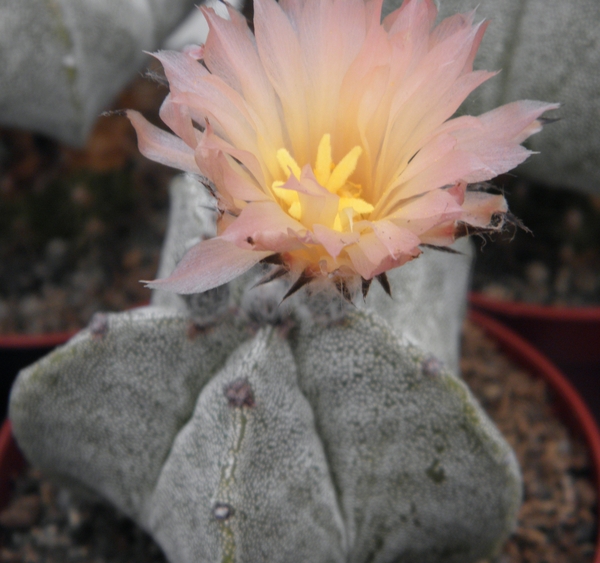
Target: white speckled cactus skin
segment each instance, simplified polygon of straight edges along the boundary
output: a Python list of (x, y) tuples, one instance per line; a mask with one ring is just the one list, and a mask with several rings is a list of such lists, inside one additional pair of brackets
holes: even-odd
[(43, 0), (1, 0), (0, 5), (0, 58), (3, 62), (0, 68), (0, 123), (4, 126), (36, 131), (76, 146), (84, 146), (88, 135), (100, 113), (110, 105), (121, 90), (147, 63), (143, 51), (159, 47), (182, 19), (200, 2), (192, 0)]
[[(471, 562), (495, 552), (514, 525), (521, 494), (520, 478), (514, 455), (456, 374), (458, 343), (469, 257), (430, 252), (390, 275), (394, 299), (373, 291), (365, 307), (354, 309), (332, 295), (297, 295), (277, 307), (287, 287), (282, 281), (251, 289), (262, 272), (253, 271), (210, 300), (187, 301), (175, 295), (155, 294), (152, 306), (127, 313), (100, 315), (69, 343), (21, 373), (12, 392), (10, 414), (17, 440), (30, 461), (48, 472), (100, 494), (137, 521), (157, 539), (172, 563), (414, 563)], [(188, 177), (173, 183), (174, 205), (161, 269), (172, 268), (191, 237), (211, 234), (210, 209), (195, 206), (206, 197), (201, 186)]]

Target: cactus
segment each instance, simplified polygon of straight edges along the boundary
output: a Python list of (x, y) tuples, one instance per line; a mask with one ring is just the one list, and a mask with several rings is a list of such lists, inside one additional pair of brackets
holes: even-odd
[(40, 1), (3, 0), (0, 4), (0, 56), (3, 61), (0, 71), (0, 123), (4, 126), (31, 129), (76, 146), (84, 145), (88, 134), (102, 110), (106, 109), (124, 86), (145, 64), (144, 50), (158, 47), (197, 3), (192, 0), (110, 0), (102, 2), (74, 0)]
[[(468, 562), (493, 554), (514, 526), (521, 495), (521, 481), (514, 455), (457, 375), (458, 342), (468, 273), (469, 245), (461, 244), (462, 257), (427, 250), (420, 259), (389, 273), (393, 299), (374, 286), (364, 305), (353, 306), (326, 290), (311, 296), (305, 288), (278, 306), (288, 287), (282, 279), (253, 288), (266, 271), (260, 264), (224, 288), (188, 298), (156, 291), (151, 305), (134, 311), (96, 316), (88, 328), (51, 354), (20, 373), (11, 395), (10, 416), (18, 443), (33, 464), (71, 484), (95, 492), (130, 516), (155, 537), (172, 563), (439, 562)], [(213, 235), (214, 219), (204, 188), (190, 177), (181, 177), (172, 186), (173, 204), (161, 270), (169, 272), (197, 237)]]

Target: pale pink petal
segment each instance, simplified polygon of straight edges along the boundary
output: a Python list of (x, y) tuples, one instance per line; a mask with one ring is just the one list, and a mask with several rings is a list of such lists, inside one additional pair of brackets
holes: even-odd
[(245, 19), (235, 10), (229, 7), (230, 22), (215, 15), (212, 9), (204, 10), (210, 29), (205, 48), (205, 61), (209, 69), (242, 95), (260, 119), (263, 133), (269, 137), (274, 151), (283, 146), (283, 140), (275, 93), (261, 63), (253, 36), (248, 29)]
[(271, 199), (270, 195), (263, 192), (235, 161), (229, 160), (222, 151), (201, 149), (196, 154), (196, 160), (200, 168), (203, 172), (217, 187), (219, 191), (230, 195), (232, 198), (248, 202), (253, 201), (265, 201)]
[(153, 55), (162, 63), (170, 86), (172, 102), (187, 105), (192, 118), (201, 124), (207, 115), (219, 125), (221, 133), (232, 143), (242, 149), (257, 153), (256, 136), (256, 126), (244, 100), (239, 93), (229, 86), (220, 78), (211, 74), (197, 61), (187, 54), (171, 51), (159, 51)]
[(478, 157), (470, 152), (456, 149), (458, 144), (449, 134), (434, 139), (417, 154), (403, 173), (388, 187), (375, 208), (373, 217), (380, 217), (393, 211), (399, 202), (435, 189), (453, 185), (484, 166)]
[(475, 28), (467, 27), (461, 29), (434, 46), (420, 61), (418, 66), (410, 75), (403, 78), (399, 87), (395, 90), (389, 112), (387, 126), (374, 182), (381, 187), (388, 184), (393, 177), (398, 174), (398, 154), (410, 159), (419, 146), (419, 140), (451, 115), (469, 92), (470, 83), (457, 91), (447, 92), (456, 88), (456, 82), (463, 70), (477, 32)]
[(292, 218), (275, 202), (251, 202), (244, 208), (239, 216), (220, 236), (225, 240), (230, 241), (242, 248), (255, 248), (259, 250), (269, 250), (278, 252), (286, 251), (285, 241), (288, 237), (288, 230), (303, 233), (307, 230), (303, 225)]
[(482, 21), (479, 25), (476, 35), (473, 42), (469, 56), (465, 62), (465, 66), (463, 72), (466, 73), (473, 71), (473, 64), (478, 50), (484, 35), (486, 31), (490, 21)]
[(462, 179), (468, 182), (476, 182), (488, 180), (513, 168), (524, 161), (532, 153), (519, 144), (528, 136), (540, 130), (542, 126), (538, 119), (544, 112), (557, 108), (558, 104), (549, 104), (531, 101), (521, 101), (505, 105), (479, 116), (480, 126), (455, 131), (451, 134), (458, 140), (458, 146), (461, 150), (469, 152), (479, 158), (483, 165)]
[(463, 216), (464, 212), (463, 208), (456, 200), (453, 194), (448, 190), (439, 190), (431, 191), (402, 205), (394, 212), (389, 217), (395, 224), (404, 226), (417, 235), (427, 231), (437, 225), (450, 220), (458, 220)]
[(401, 34), (412, 34), (429, 38), (429, 33), (434, 23), (437, 16), (437, 9), (433, 0), (405, 0), (401, 6), (386, 16), (383, 22), (383, 27), (388, 31), (390, 35)]
[(265, 71), (281, 101), (287, 127), (290, 133), (293, 155), (298, 161), (304, 163), (309, 161), (310, 157), (307, 150), (309, 134), (308, 127), (308, 119), (305, 95), (308, 85), (308, 79), (296, 32), (281, 7), (273, 0), (255, 0), (255, 32), (258, 51)]
[(212, 124), (208, 123), (197, 149), (198, 152), (204, 149), (211, 151), (220, 151), (234, 158), (243, 164), (243, 165), (254, 178), (259, 185), (265, 185), (265, 177), (259, 161), (256, 155), (246, 150), (242, 150), (233, 146), (215, 134)]
[(456, 238), (455, 234), (456, 232), (456, 221), (450, 221), (438, 225), (419, 235), (423, 245), (426, 244), (437, 246), (449, 246), (455, 242)]
[(171, 275), (166, 278), (146, 283), (149, 288), (171, 291), (182, 294), (201, 293), (229, 282), (244, 273), (260, 261), (274, 253), (267, 251), (258, 251), (243, 249), (230, 242), (218, 237), (202, 241), (191, 248), (184, 256)]
[(160, 108), (159, 116), (164, 123), (191, 148), (194, 149), (198, 143), (198, 131), (194, 128), (191, 117), (190, 112), (188, 107), (184, 105), (173, 103), (171, 94), (168, 94)]
[(470, 93), (487, 80), (497, 74), (484, 71), (477, 71), (460, 76), (436, 102), (416, 125), (410, 134), (404, 134), (405, 141), (401, 149), (395, 146), (394, 152), (386, 157), (392, 162), (396, 161), (395, 168), (391, 174), (391, 178), (398, 176), (405, 168), (412, 157), (435, 137), (439, 134), (438, 130), (456, 111)]
[(353, 266), (359, 275), (365, 279), (370, 279), (379, 274), (403, 264), (417, 256), (421, 253), (420, 249), (416, 247), (406, 254), (402, 254), (396, 258), (392, 257), (385, 245), (379, 239), (375, 233), (367, 233), (362, 235), (360, 241), (355, 244), (347, 246), (344, 250), (350, 258)]
[(504, 196), (480, 192), (468, 191), (465, 195), (465, 200), (463, 206), (464, 213), (461, 220), (475, 227), (489, 227), (494, 214), (504, 214), (509, 210)]
[(410, 254), (421, 242), (418, 236), (411, 230), (402, 226), (398, 226), (390, 221), (384, 220), (371, 222), (374, 233), (387, 250), (390, 255), (395, 261), (403, 255)]
[(333, 258), (337, 258), (343, 248), (349, 245), (358, 242), (360, 238), (360, 234), (356, 232), (340, 232), (320, 224), (315, 224), (312, 229), (316, 239), (327, 251)]
[(200, 175), (200, 171), (194, 159), (194, 151), (179, 138), (151, 124), (139, 113), (133, 110), (128, 110), (126, 113), (136, 131), (138, 139), (138, 146), (141, 153), (148, 158), (162, 164), (188, 172)]
[[(298, 38), (308, 76), (310, 87), (307, 91), (308, 113), (311, 134), (309, 141), (313, 147), (317, 146), (323, 134), (331, 132), (335, 121), (342, 83), (345, 74), (360, 50), (366, 34), (366, 10), (364, 0), (341, 0), (321, 1), (309, 0), (304, 3), (298, 27)], [(340, 158), (346, 153), (336, 154), (336, 144), (334, 144), (334, 156)], [(348, 28), (354, 30), (351, 34), (347, 32)]]
[[(374, 152), (369, 146), (365, 136), (367, 125), (371, 124), (373, 114), (379, 110), (381, 114), (380, 120), (384, 123), (386, 107), (381, 107), (380, 101), (385, 91), (389, 72), (387, 68), (391, 54), (391, 48), (386, 32), (379, 23), (382, 0), (377, 0), (367, 5), (368, 15), (368, 30), (360, 51), (346, 72), (340, 91), (339, 104), (336, 112), (337, 116), (337, 121), (332, 138), (347, 140), (347, 146), (362, 145), (367, 152)], [(370, 184), (370, 174), (360, 179), (366, 187)], [(350, 115), (357, 115), (357, 124), (346, 117)], [(365, 163), (359, 161), (359, 166), (364, 169)], [(373, 85), (373, 80), (377, 80), (377, 86)]]

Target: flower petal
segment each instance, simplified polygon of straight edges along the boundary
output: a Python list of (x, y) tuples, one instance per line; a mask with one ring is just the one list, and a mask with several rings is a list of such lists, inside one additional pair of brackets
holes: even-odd
[(271, 148), (273, 152), (283, 145), (281, 126), (275, 93), (268, 79), (259, 57), (254, 38), (250, 32), (244, 18), (236, 10), (227, 7), (231, 19), (227, 20), (216, 15), (212, 9), (203, 9), (210, 29), (205, 47), (205, 61), (209, 69), (241, 94), (259, 118), (262, 132), (269, 137)]
[(243, 249), (230, 242), (218, 237), (208, 240), (199, 242), (186, 253), (171, 275), (166, 278), (152, 281), (145, 284), (150, 288), (171, 291), (182, 294), (200, 293), (229, 282), (244, 273), (261, 260), (274, 253), (269, 251), (258, 251)]
[(492, 216), (498, 213), (505, 213), (509, 210), (504, 196), (482, 192), (469, 191), (465, 193), (465, 200), (463, 206), (464, 213), (461, 220), (473, 226), (485, 228), (490, 226), (492, 220)]
[(359, 241), (355, 244), (347, 246), (344, 250), (348, 255), (354, 268), (362, 278), (367, 280), (392, 268), (397, 267), (418, 256), (421, 252), (419, 248), (415, 247), (407, 253), (402, 253), (396, 259), (392, 256), (387, 248), (375, 233), (367, 233), (362, 235)]
[(464, 213), (463, 208), (448, 190), (437, 189), (429, 192), (402, 205), (399, 209), (389, 216), (395, 224), (403, 226), (417, 235), (420, 235), (437, 225), (449, 221), (454, 221), (462, 218)]
[(538, 118), (545, 112), (560, 107), (556, 104), (549, 104), (533, 101), (521, 101), (508, 104), (479, 116), (480, 127), (457, 130), (451, 134), (457, 139), (460, 150), (469, 152), (479, 158), (482, 164), (479, 170), (475, 170), (463, 178), (466, 182), (476, 182), (488, 180), (511, 169), (520, 164), (532, 153), (519, 144), (528, 137), (541, 130), (542, 125)]
[(126, 115), (130, 120), (136, 131), (138, 138), (138, 146), (141, 153), (148, 158), (165, 165), (195, 174), (201, 173), (194, 159), (194, 151), (183, 141), (178, 137), (158, 128), (147, 121), (139, 112), (132, 110), (127, 110)]
[(199, 132), (194, 128), (189, 109), (186, 105), (178, 104), (173, 102), (171, 94), (168, 94), (160, 108), (159, 115), (162, 121), (179, 137), (191, 148), (194, 150), (198, 143)]
[(333, 258), (337, 258), (343, 248), (349, 245), (358, 242), (360, 238), (360, 234), (356, 232), (340, 232), (320, 224), (315, 224), (312, 229), (316, 239), (327, 251)]
[(291, 218), (278, 204), (273, 201), (267, 202), (251, 202), (244, 208), (238, 218), (222, 233), (221, 237), (225, 240), (232, 242), (242, 248), (255, 248), (259, 250), (269, 250), (275, 252), (282, 252), (298, 246), (297, 240), (289, 240), (288, 229), (304, 235), (306, 228), (300, 223)]
[(310, 156), (307, 151), (309, 135), (305, 93), (308, 88), (308, 79), (297, 35), (283, 9), (273, 0), (255, 0), (255, 33), (258, 50), (265, 71), (280, 99), (295, 159), (300, 162), (309, 162)]
[(219, 191), (224, 194), (228, 194), (231, 198), (247, 202), (254, 201), (266, 201), (272, 199), (269, 195), (265, 193), (256, 185), (252, 179), (233, 159), (229, 160), (222, 151), (216, 150), (201, 149), (196, 152), (196, 160), (199, 166), (207, 177), (216, 185)]

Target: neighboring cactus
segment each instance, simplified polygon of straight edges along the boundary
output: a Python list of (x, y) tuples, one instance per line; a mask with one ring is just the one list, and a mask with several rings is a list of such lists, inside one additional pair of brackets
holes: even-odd
[(73, 145), (83, 145), (90, 130), (99, 115), (144, 65), (145, 57), (143, 49), (156, 49), (198, 2), (194, 0), (105, 0), (101, 1), (79, 0), (27, 0), (3, 0), (0, 4), (0, 56), (3, 62), (0, 68), (0, 123), (4, 126), (25, 128), (46, 134)]
[[(10, 415), (18, 442), (31, 463), (71, 483), (95, 491), (124, 511), (155, 537), (173, 563), (221, 562), (260, 563), (392, 562), (401, 561), (468, 563), (493, 553), (513, 527), (522, 489), (515, 457), (456, 374), (458, 340), (468, 269), (468, 257), (431, 252), (390, 274), (393, 299), (373, 289), (364, 309), (355, 309), (334, 293), (321, 299), (297, 294), (276, 308), (287, 288), (283, 281), (252, 288), (265, 272), (260, 265), (229, 285), (217, 307), (204, 316), (200, 306), (188, 313), (184, 298), (156, 291), (152, 306), (130, 312), (97, 316), (88, 328), (65, 345), (20, 374), (11, 396)], [(214, 225), (209, 209), (197, 205), (205, 196), (204, 188), (189, 177), (174, 181), (172, 214), (162, 265), (168, 269), (182, 256), (190, 233), (210, 235)]]

